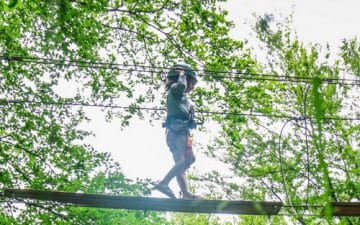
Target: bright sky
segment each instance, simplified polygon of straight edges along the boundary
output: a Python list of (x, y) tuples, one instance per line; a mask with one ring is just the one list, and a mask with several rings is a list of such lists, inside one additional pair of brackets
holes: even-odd
[(251, 14), (255, 13), (261, 15), (265, 13), (271, 13), (276, 16), (281, 14), (283, 17), (288, 15), (292, 12), (294, 12), (294, 27), (302, 40), (308, 42), (318, 42), (323, 43), (328, 42), (332, 45), (338, 45), (343, 38), (349, 38), (360, 35), (360, 28), (359, 24), (360, 20), (360, 1), (356, 0), (229, 0), (227, 6), (231, 19), (237, 23), (238, 27), (236, 32), (241, 33), (250, 33), (250, 25), (243, 22), (254, 21)]
[[(301, 40), (308, 42), (319, 42), (324, 44), (328, 41), (332, 47), (337, 46), (343, 38), (349, 38), (360, 35), (360, 0), (239, 0), (231, 0), (225, 5), (230, 13), (229, 18), (235, 21), (237, 25), (237, 29), (232, 32), (233, 37), (249, 37), (250, 29), (250, 24), (253, 20), (253, 13), (261, 15), (265, 13), (271, 13), (275, 15), (281, 14), (285, 16), (294, 11), (294, 26)], [(150, 178), (154, 180), (160, 180), (170, 168), (173, 164), (171, 154), (167, 148), (165, 141), (164, 129), (161, 126), (162, 121), (158, 121), (152, 126), (146, 121), (133, 120), (131, 126), (121, 131), (119, 122), (106, 123), (103, 119), (104, 115), (100, 110), (96, 111), (92, 109), (94, 120), (86, 127), (95, 131), (96, 137), (90, 139), (91, 143), (97, 148), (112, 153), (115, 160), (119, 161), (123, 171), (128, 178)], [(197, 156), (197, 160), (192, 168), (202, 172), (206, 172), (223, 166), (207, 158), (199, 152), (196, 152), (196, 146), (195, 151)], [(199, 134), (195, 134), (195, 140), (206, 140)], [(177, 186), (175, 181), (171, 183), (171, 186), (176, 192)]]

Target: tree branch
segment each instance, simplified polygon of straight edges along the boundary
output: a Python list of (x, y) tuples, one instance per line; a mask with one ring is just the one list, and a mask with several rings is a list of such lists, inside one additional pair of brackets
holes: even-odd
[(282, 200), (280, 196), (278, 196), (278, 194), (272, 189), (274, 188), (269, 187), (266, 182), (262, 179), (261, 178), (261, 183), (269, 190), (270, 190), (271, 193), (276, 197), (277, 197), (280, 202), (282, 202)]
[(160, 8), (151, 10), (139, 10), (141, 9), (128, 10), (117, 8), (109, 8), (108, 11), (111, 12), (121, 12), (131, 14), (144, 13), (148, 13), (150, 14), (165, 10), (166, 9), (171, 9), (168, 7), (168, 3), (172, 3), (172, 6), (176, 7), (176, 6), (180, 5), (169, 0), (165, 2)]
[(150, 23), (146, 21), (137, 14), (135, 13), (134, 15), (144, 23), (149, 26), (156, 30), (165, 36), (178, 50), (185, 58), (187, 54), (189, 56), (195, 61), (196, 60), (198, 64), (202, 64), (201, 65), (203, 64), (195, 59), (197, 58), (190, 53), (182, 48), (177, 42), (169, 33), (165, 32), (161, 29), (155, 25)]
[(119, 30), (131, 33), (144, 37), (144, 38), (152, 40), (157, 42), (158, 44), (157, 40), (150, 36), (148, 36), (146, 35), (133, 30), (128, 29), (121, 27), (115, 27), (102, 23), (100, 23), (104, 26), (110, 29), (117, 30)]
[(21, 201), (27, 205), (34, 207), (36, 207), (47, 211), (56, 216), (66, 220), (66, 221), (70, 221), (70, 220), (67, 216), (57, 212), (52, 209), (57, 206), (56, 204), (48, 206), (49, 207), (45, 207), (45, 206), (38, 203), (33, 203), (25, 201)]

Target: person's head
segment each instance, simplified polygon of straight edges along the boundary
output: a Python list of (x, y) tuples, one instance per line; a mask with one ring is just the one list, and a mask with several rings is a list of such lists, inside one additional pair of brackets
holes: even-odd
[(177, 64), (173, 66), (167, 74), (166, 90), (168, 90), (172, 84), (178, 81), (179, 75), (181, 71), (184, 71), (185, 73), (186, 78), (187, 82), (187, 88), (185, 92), (187, 92), (187, 93), (193, 90), (198, 80), (198, 77), (195, 71), (189, 66), (185, 64)]

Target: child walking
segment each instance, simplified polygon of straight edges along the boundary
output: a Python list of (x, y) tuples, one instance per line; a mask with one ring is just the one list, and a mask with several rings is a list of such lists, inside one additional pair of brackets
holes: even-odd
[(194, 120), (194, 114), (192, 106), (190, 104), (187, 94), (193, 90), (198, 80), (197, 75), (193, 69), (187, 65), (181, 64), (177, 64), (171, 68), (167, 75), (166, 89), (167, 93), (166, 105), (167, 109), (167, 116), (164, 125), (166, 128), (166, 142), (172, 154), (175, 164), (168, 172), (166, 175), (154, 188), (171, 198), (177, 198), (169, 187), (169, 183), (175, 176), (182, 194), (182, 197), (186, 199), (196, 199), (200, 197), (189, 192), (188, 186), (185, 177), (185, 172), (195, 160), (195, 157), (192, 148), (192, 140), (190, 136), (190, 129), (195, 128), (196, 124)]

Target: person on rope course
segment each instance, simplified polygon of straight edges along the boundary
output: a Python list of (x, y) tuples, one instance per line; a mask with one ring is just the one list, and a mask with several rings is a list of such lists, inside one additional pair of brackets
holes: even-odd
[(166, 104), (167, 110), (167, 114), (166, 119), (163, 125), (166, 129), (166, 142), (172, 154), (175, 164), (168, 172), (164, 178), (157, 184), (155, 186), (156, 189), (171, 198), (177, 198), (173, 192), (169, 187), (169, 183), (175, 176), (180, 188), (182, 197), (186, 199), (197, 199), (202, 197), (190, 193), (186, 180), (185, 175), (186, 170), (194, 163), (195, 159), (192, 147), (192, 139), (190, 135), (190, 130), (196, 128), (196, 123), (194, 119), (194, 110), (189, 101), (187, 94), (193, 90), (198, 80), (198, 76), (192, 68), (184, 64), (175, 64), (167, 74), (167, 76), (165, 88), (167, 92)]

